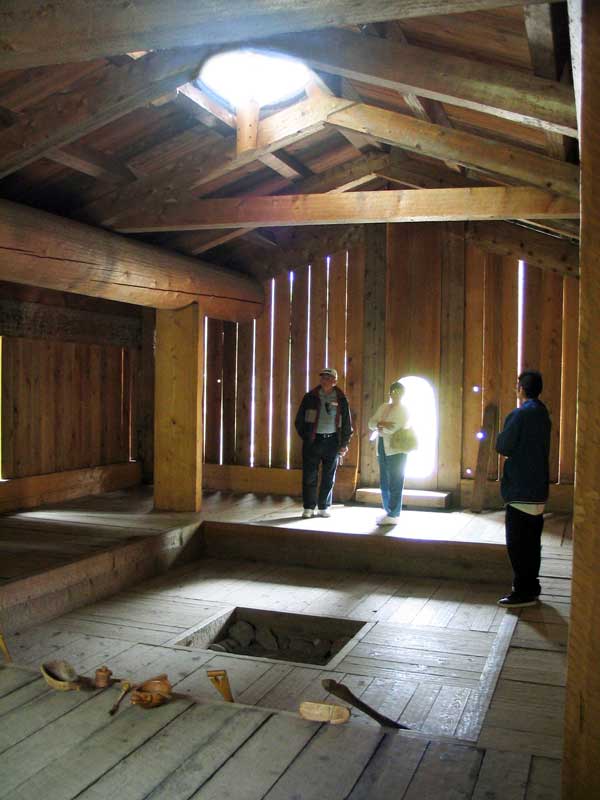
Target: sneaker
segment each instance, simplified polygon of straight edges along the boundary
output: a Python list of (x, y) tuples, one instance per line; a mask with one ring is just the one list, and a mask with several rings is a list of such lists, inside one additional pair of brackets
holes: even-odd
[(378, 521), (377, 525), (384, 526), (393, 526), (399, 524), (399, 517), (397, 517), (386, 515)]
[(513, 592), (508, 595), (498, 600), (497, 604), (504, 607), (517, 608), (533, 606), (537, 605), (538, 601), (536, 597), (520, 595), (514, 592)]
[(326, 518), (330, 518), (331, 516), (331, 512), (327, 509), (319, 509), (317, 512), (317, 516)]
[(302, 516), (303, 519), (307, 519), (312, 518), (315, 514), (314, 510), (312, 509), (305, 508), (303, 511)]

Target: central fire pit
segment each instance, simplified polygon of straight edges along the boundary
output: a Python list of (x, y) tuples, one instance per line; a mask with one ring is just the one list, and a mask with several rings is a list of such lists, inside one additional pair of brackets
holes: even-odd
[(177, 644), (188, 647), (213, 650), (217, 652), (268, 658), (283, 661), (325, 665), (347, 647), (366, 623), (361, 621), (271, 611), (238, 607), (212, 620), (184, 637)]

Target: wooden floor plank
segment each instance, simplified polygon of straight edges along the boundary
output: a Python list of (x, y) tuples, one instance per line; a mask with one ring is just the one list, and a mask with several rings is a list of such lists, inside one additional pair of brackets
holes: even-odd
[(191, 798), (217, 771), (255, 732), (271, 716), (268, 712), (253, 708), (234, 706), (236, 712), (233, 716), (229, 716), (221, 726), (217, 735), (205, 736), (188, 757), (146, 796), (151, 800), (173, 800), (177, 798)]
[(110, 769), (94, 782), (79, 796), (80, 800), (105, 800), (112, 797), (121, 800), (142, 800), (157, 786), (163, 782), (184, 762), (209, 741), (218, 737), (220, 733), (237, 715), (238, 709), (234, 706), (224, 704), (220, 706), (192, 706), (136, 751), (126, 754)]
[(348, 797), (348, 800), (396, 800), (403, 797), (422, 758), (427, 746), (427, 741), (387, 735), (379, 746)]
[(261, 800), (272, 787), (280, 774), (284, 772), (317, 732), (319, 725), (284, 715), (273, 715), (254, 734), (193, 797), (210, 800)]
[(485, 724), (484, 725), (477, 743), (478, 747), (511, 752), (524, 752), (534, 755), (548, 757), (552, 759), (560, 759), (562, 755), (562, 736), (555, 736), (516, 731), (512, 729), (500, 728)]
[(478, 776), (472, 800), (524, 800), (531, 762), (531, 757), (525, 753), (509, 753), (487, 750)]
[(421, 728), (421, 732), (439, 736), (451, 736), (455, 733), (467, 702), (469, 698), (470, 690), (453, 687), (443, 686), (436, 698)]
[(111, 769), (123, 759), (161, 731), (190, 707), (190, 701), (177, 700), (154, 709), (150, 713), (138, 706), (124, 707), (113, 720), (107, 715), (106, 724), (73, 746), (68, 751), (32, 776), (12, 792), (10, 800), (30, 800), (35, 797), (43, 797), (47, 800), (70, 800)]
[(533, 756), (529, 784), (527, 789), (526, 800), (560, 800), (561, 796), (560, 760), (537, 756)]
[(476, 782), (483, 754), (475, 748), (444, 743), (436, 743), (432, 742), (425, 753), (405, 795), (403, 800), (435, 800), (448, 795), (448, 787), (452, 787), (452, 791), (455, 797), (470, 797)]
[(290, 800), (293, 796), (297, 800), (343, 800), (352, 789), (382, 738), (382, 734), (378, 731), (362, 727), (340, 726), (324, 726), (308, 744), (265, 796), (264, 800)]

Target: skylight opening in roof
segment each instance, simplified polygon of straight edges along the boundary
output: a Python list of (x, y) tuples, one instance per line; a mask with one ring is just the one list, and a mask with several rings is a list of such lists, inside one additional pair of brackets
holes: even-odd
[(312, 74), (308, 67), (300, 61), (272, 52), (245, 49), (220, 53), (208, 59), (201, 69), (198, 79), (202, 86), (234, 109), (241, 107), (251, 102), (256, 102), (260, 107), (278, 105), (288, 102), (300, 97), (311, 79)]

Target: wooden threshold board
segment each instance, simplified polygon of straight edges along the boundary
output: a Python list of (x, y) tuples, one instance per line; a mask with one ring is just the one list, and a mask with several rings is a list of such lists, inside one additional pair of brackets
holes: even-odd
[[(451, 506), (452, 492), (405, 489), (403, 493), (403, 507), (418, 509), (446, 509)], [(381, 506), (381, 490), (378, 488), (358, 488), (354, 497), (356, 502), (368, 505)]]
[(206, 521), (202, 529), (202, 555), (218, 558), (231, 558), (331, 569), (383, 572), (393, 574), (462, 580), (487, 583), (510, 582), (512, 576), (504, 545), (476, 542), (432, 541), (387, 536), (383, 533), (352, 533), (320, 531), (255, 524), (233, 523)]

